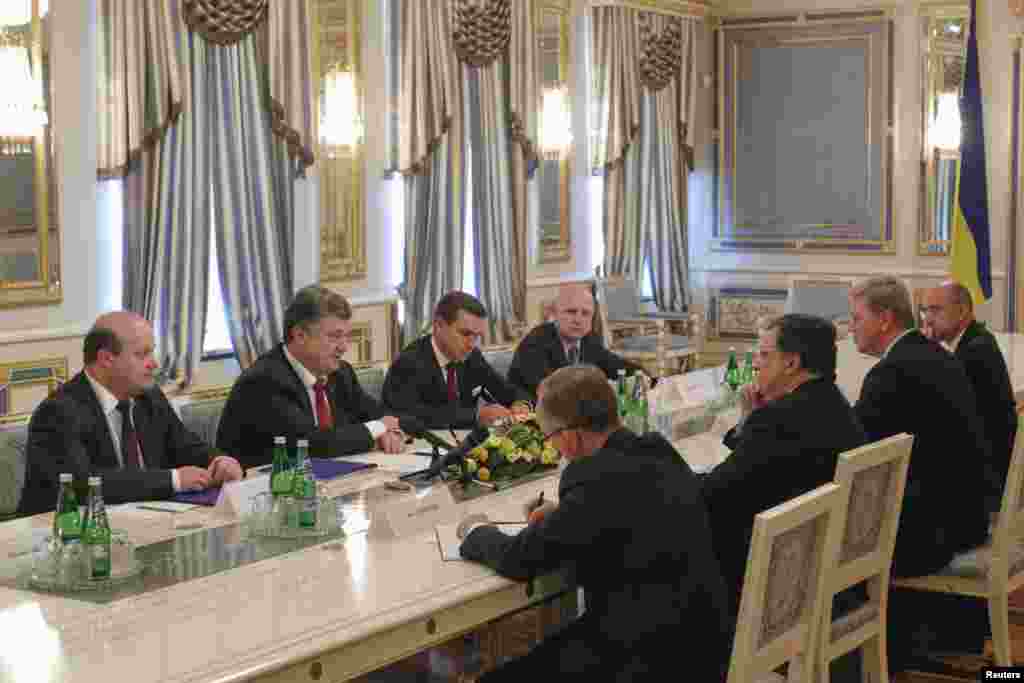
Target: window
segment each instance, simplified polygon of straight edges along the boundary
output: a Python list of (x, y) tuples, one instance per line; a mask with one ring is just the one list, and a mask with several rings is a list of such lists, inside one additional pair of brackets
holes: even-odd
[(207, 292), (207, 314), (203, 338), (202, 357), (228, 355), (233, 354), (233, 346), (230, 334), (226, 310), (223, 300), (219, 271), (217, 246), (212, 226), (208, 236), (210, 241)]

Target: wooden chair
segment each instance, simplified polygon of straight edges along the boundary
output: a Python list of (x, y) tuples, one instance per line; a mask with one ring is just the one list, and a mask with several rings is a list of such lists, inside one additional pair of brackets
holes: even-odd
[(965, 595), (987, 599), (996, 665), (1013, 666), (1009, 634), (1009, 594), (1024, 585), (1024, 546), (1021, 535), (1024, 519), (1024, 437), (1024, 422), (1018, 421), (1018, 429), (1000, 510), (988, 543), (958, 556), (938, 573), (921, 577), (895, 579), (892, 585), (909, 589)]
[[(827, 573), (823, 620), (818, 639), (817, 678), (822, 683), (828, 683), (830, 662), (858, 648), (863, 649), (862, 664), (864, 680), (884, 683), (888, 681), (887, 645), (886, 639), (887, 601), (891, 564), (913, 440), (911, 435), (901, 434), (841, 454), (836, 468), (835, 483), (841, 487), (846, 502), (841, 508), (841, 527), (843, 531), (835, 566)], [(834, 596), (846, 589), (867, 582), (869, 602), (833, 621), (832, 604)]]
[(698, 355), (703, 345), (704, 328), (700, 316), (694, 313), (656, 312), (641, 311), (639, 297), (634, 282), (621, 276), (610, 276), (596, 280), (596, 305), (600, 331), (606, 347), (623, 357), (644, 366), (652, 376), (661, 377), (696, 367)]
[(839, 543), (841, 508), (846, 503), (841, 488), (832, 482), (756, 515), (753, 530), (727, 681), (731, 683), (747, 683), (775, 678), (773, 671), (788, 663), (788, 680), (798, 680), (801, 672), (811, 672), (813, 668), (814, 643), (824, 610), (827, 568), (834, 565)]

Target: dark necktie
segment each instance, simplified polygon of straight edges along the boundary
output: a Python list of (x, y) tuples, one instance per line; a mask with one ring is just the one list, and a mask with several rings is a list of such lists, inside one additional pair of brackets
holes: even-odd
[(125, 400), (118, 402), (117, 409), (121, 414), (122, 425), (121, 430), (121, 450), (123, 467), (127, 469), (141, 469), (143, 465), (141, 446), (131, 418), (131, 401)]
[(577, 365), (579, 362), (579, 347), (576, 343), (569, 348), (568, 353), (568, 365), (571, 366)]
[(456, 368), (456, 364), (451, 362), (446, 367), (446, 374), (447, 394), (449, 402), (455, 402), (458, 397), (458, 392)]
[(322, 379), (318, 379), (314, 385), (314, 390), (316, 405), (316, 411), (318, 423), (320, 429), (329, 429), (333, 428), (334, 423), (326, 391), (326, 382)]

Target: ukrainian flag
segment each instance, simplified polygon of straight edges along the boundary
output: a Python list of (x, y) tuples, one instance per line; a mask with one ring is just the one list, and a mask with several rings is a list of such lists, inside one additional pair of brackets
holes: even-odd
[(971, 0), (966, 62), (960, 102), (962, 129), (960, 152), (960, 170), (957, 181), (957, 209), (952, 230), (951, 265), (953, 279), (970, 289), (975, 304), (990, 299), (992, 294), (990, 227), (987, 193), (985, 143), (977, 34), (977, 0)]

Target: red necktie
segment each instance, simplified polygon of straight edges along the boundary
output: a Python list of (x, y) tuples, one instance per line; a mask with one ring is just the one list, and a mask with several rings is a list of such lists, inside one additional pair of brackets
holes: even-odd
[(314, 390), (316, 406), (316, 411), (318, 423), (320, 429), (332, 429), (334, 424), (326, 392), (326, 382), (322, 379), (318, 379), (314, 385)]
[(121, 436), (122, 466), (130, 469), (140, 469), (144, 468), (142, 457), (141, 446), (131, 418), (131, 401), (125, 400), (117, 403), (117, 409), (121, 413), (122, 423)]
[(449, 363), (446, 367), (446, 376), (448, 400), (451, 402), (455, 402), (458, 396), (456, 371), (454, 363)]

